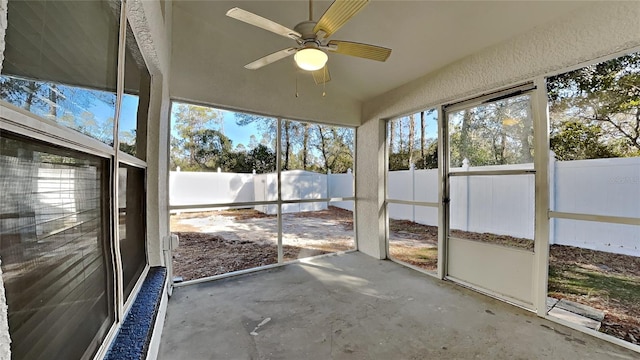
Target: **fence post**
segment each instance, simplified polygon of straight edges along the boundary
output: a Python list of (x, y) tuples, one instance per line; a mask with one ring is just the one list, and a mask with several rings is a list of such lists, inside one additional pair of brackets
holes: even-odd
[[(331, 197), (331, 190), (330, 181), (332, 173), (330, 168), (327, 170), (326, 189), (326, 197), (329, 199)], [(327, 208), (329, 208), (329, 200), (327, 202)]]
[[(550, 149), (549, 160), (549, 196), (549, 210), (555, 210), (556, 202), (556, 170), (557, 163), (556, 154)], [(555, 232), (555, 219), (549, 219), (549, 245), (555, 244), (556, 233)]]
[[(415, 192), (416, 188), (415, 183), (416, 183), (415, 178), (415, 164), (412, 163), (410, 166), (410, 170), (412, 186), (412, 201), (416, 200)], [(412, 205), (412, 222), (416, 223), (415, 209), (415, 205)]]
[[(470, 231), (469, 229), (470, 205), (469, 201), (470, 193), (469, 176), (464, 176), (464, 201), (460, 201), (460, 206), (463, 206), (462, 211), (463, 209), (464, 219), (463, 223), (464, 225), (464, 231)], [(466, 158), (464, 158), (462, 164), (462, 171), (469, 171), (470, 167), (470, 161)]]

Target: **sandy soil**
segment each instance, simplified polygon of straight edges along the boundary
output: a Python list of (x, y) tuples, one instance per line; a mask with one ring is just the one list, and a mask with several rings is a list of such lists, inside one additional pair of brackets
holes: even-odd
[[(174, 275), (188, 280), (277, 263), (277, 216), (267, 215), (254, 210), (244, 210), (234, 210), (186, 213), (171, 216), (171, 231), (180, 236), (180, 245), (173, 255)], [(283, 215), (282, 225), (283, 231), (283, 259), (286, 261), (333, 252), (355, 249), (351, 212), (332, 207), (328, 210)]]

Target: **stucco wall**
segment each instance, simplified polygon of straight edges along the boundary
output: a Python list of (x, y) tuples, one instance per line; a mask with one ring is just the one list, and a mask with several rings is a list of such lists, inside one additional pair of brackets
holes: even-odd
[(162, 253), (162, 239), (169, 235), (168, 203), (169, 113), (170, 109), (169, 88), (170, 59), (171, 45), (170, 41), (171, 25), (171, 6), (166, 6), (164, 18), (160, 7), (163, 3), (154, 1), (131, 0), (126, 3), (129, 21), (152, 77), (149, 115), (147, 153), (147, 246), (150, 266), (164, 265)]
[(538, 76), (560, 71), (594, 59), (640, 46), (640, 2), (630, 1), (626, 2), (599, 2), (581, 9), (575, 13), (468, 57), (366, 102), (363, 106), (363, 125), (358, 129), (357, 174), (356, 189), (358, 196), (358, 237), (360, 249), (371, 256), (383, 257), (380, 252), (381, 230), (375, 223), (381, 219), (384, 196), (384, 184), (380, 174), (384, 172), (384, 156), (381, 150), (384, 145), (384, 126), (380, 125), (382, 120), (440, 104), (456, 101)]

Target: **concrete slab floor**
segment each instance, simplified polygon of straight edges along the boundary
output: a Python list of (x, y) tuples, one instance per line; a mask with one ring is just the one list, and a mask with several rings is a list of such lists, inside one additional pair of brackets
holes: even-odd
[(389, 261), (379, 261), (359, 252), (315, 259), (307, 262), (228, 279), (176, 288), (170, 301), (161, 341), (159, 359), (423, 359), (638, 359), (640, 354), (540, 318), (531, 313), (456, 285), (438, 280)]

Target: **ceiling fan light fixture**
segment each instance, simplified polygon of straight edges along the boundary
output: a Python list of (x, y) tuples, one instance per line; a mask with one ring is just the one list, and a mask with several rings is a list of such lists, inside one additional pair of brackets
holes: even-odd
[(303, 70), (310, 71), (315, 71), (323, 68), (328, 60), (328, 55), (323, 51), (319, 49), (312, 47), (308, 47), (298, 51), (294, 56), (294, 59), (298, 67)]

